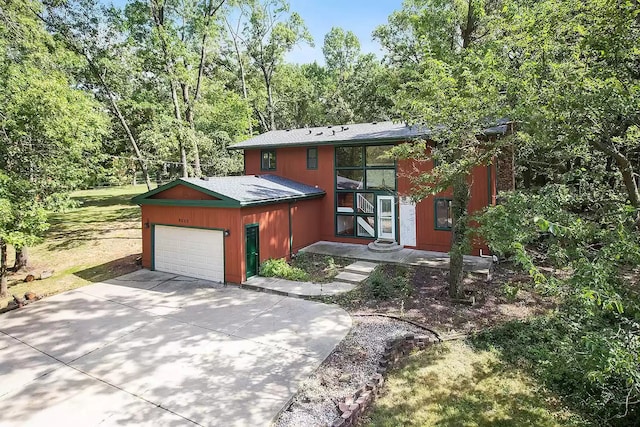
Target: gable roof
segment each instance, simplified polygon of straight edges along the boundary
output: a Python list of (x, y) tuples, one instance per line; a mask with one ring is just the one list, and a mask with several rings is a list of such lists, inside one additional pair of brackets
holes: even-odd
[[(166, 205), (204, 206), (213, 207), (242, 207), (283, 202), (318, 197), (325, 195), (324, 190), (274, 175), (246, 175), (244, 176), (233, 176), (202, 178), (180, 178), (150, 191), (137, 196), (132, 199), (133, 203), (141, 205), (147, 204)], [(177, 185), (184, 185), (214, 197), (219, 200), (192, 200), (158, 199), (151, 197)]]
[(399, 141), (428, 135), (429, 131), (426, 127), (418, 125), (409, 126), (403, 123), (388, 122), (379, 122), (295, 129), (270, 131), (231, 146), (230, 149), (265, 148), (277, 146), (318, 145), (349, 143), (360, 141)]
[[(383, 122), (364, 123), (344, 125), (270, 131), (228, 147), (232, 149), (263, 148), (290, 146), (328, 145), (338, 145), (369, 141), (374, 142), (390, 142), (405, 141), (416, 138), (428, 138), (431, 134), (431, 130), (425, 126), (417, 124), (411, 125), (400, 122), (387, 121)], [(502, 119), (495, 122), (496, 126), (485, 129), (482, 133), (487, 136), (498, 135), (503, 135), (509, 132), (510, 119)]]

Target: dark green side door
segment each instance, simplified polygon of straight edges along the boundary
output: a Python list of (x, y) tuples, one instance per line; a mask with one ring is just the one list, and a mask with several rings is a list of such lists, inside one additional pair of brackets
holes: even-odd
[(246, 225), (245, 232), (246, 266), (246, 277), (247, 279), (258, 274), (259, 262), (259, 250), (258, 229), (258, 225)]

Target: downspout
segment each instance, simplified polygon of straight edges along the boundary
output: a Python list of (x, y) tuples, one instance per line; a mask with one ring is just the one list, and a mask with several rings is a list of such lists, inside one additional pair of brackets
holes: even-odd
[(289, 256), (290, 260), (293, 259), (292, 247), (293, 247), (292, 223), (292, 216), (291, 211), (293, 203), (291, 200), (289, 203), (288, 211), (289, 217)]

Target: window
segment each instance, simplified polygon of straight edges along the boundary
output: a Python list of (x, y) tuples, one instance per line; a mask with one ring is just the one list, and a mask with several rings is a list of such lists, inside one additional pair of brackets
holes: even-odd
[(346, 147), (336, 147), (335, 151), (336, 161), (336, 168), (347, 167), (353, 167), (362, 168), (363, 164), (362, 146), (354, 146)]
[(386, 158), (386, 154), (394, 145), (358, 145), (356, 146), (340, 146), (335, 148), (335, 192), (336, 235), (372, 239), (376, 237), (376, 209), (375, 205), (376, 195), (383, 194), (388, 195), (396, 190), (396, 167), (394, 158)]
[(341, 190), (348, 190), (363, 189), (363, 171), (360, 169), (354, 170), (336, 170), (336, 189)]
[(366, 181), (367, 189), (390, 190), (395, 190), (395, 169), (366, 169)]
[(435, 230), (451, 230), (453, 224), (452, 213), (451, 199), (437, 198), (439, 199), (435, 199)]
[(390, 157), (386, 157), (385, 155), (393, 146), (385, 145), (387, 146), (366, 146), (366, 167), (375, 166), (394, 166), (394, 158)]
[(336, 226), (337, 224), (336, 234), (340, 236), (353, 236), (354, 232), (354, 216), (336, 215)]
[(276, 170), (276, 154), (275, 150), (262, 150), (261, 155), (261, 170)]
[(313, 147), (315, 148), (308, 148), (307, 151), (307, 169), (317, 169), (318, 167), (318, 152), (317, 148)]

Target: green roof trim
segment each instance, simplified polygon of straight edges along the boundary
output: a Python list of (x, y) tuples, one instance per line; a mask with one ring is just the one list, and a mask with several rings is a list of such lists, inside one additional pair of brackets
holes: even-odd
[[(188, 181), (181, 179), (177, 179), (147, 192), (134, 197), (130, 200), (134, 204), (141, 205), (145, 204), (150, 205), (171, 205), (194, 206), (217, 207), (241, 207), (240, 202), (236, 200), (196, 185)], [(171, 199), (149, 199), (152, 196), (179, 185), (182, 185), (216, 198), (220, 200), (205, 200)]]
[[(275, 204), (322, 197), (326, 194), (323, 190), (273, 175), (263, 175), (261, 176), (244, 176), (218, 177), (201, 179), (195, 178), (180, 178), (130, 199), (133, 204), (142, 205), (177, 206), (237, 208)], [(170, 199), (156, 199), (151, 197), (179, 185), (183, 185), (199, 192), (213, 197), (218, 200)]]

